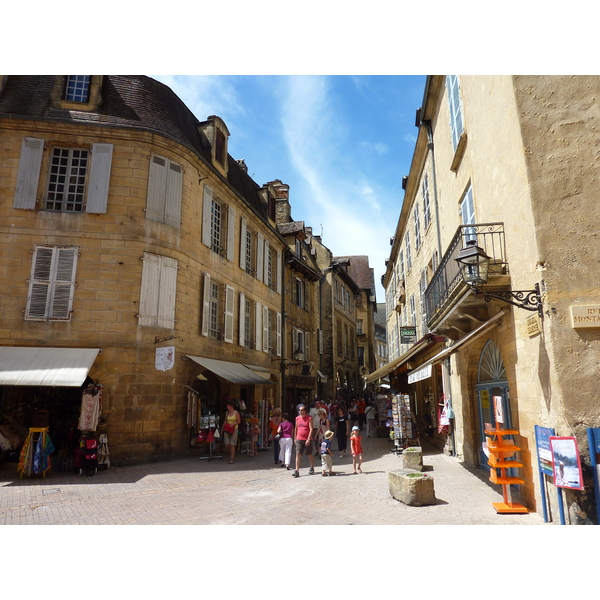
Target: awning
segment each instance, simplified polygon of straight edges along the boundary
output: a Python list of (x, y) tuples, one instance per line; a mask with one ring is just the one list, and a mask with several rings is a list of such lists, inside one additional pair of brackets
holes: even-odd
[(73, 348), (23, 347), (0, 347), (0, 386), (39, 386), (80, 387), (84, 382), (98, 354), (101, 349)]
[(242, 364), (238, 363), (187, 355), (192, 360), (203, 367), (209, 370), (216, 375), (233, 383), (244, 384), (274, 384), (273, 382), (256, 373)]
[(244, 364), (244, 366), (253, 371), (253, 372), (267, 380), (270, 380), (272, 375), (271, 371), (268, 369), (260, 366), (248, 364)]
[(431, 365), (439, 363), (462, 347), (471, 343), (495, 324), (505, 313), (501, 311), (487, 321), (465, 336), (457, 341), (451, 346), (443, 350), (420, 366), (418, 371), (413, 372), (411, 375), (418, 373), (431, 366)]
[(371, 383), (385, 376), (409, 360), (413, 356), (421, 351), (428, 346), (438, 341), (444, 339), (432, 334), (427, 334), (413, 345), (406, 353), (370, 374), (365, 380), (367, 384)]

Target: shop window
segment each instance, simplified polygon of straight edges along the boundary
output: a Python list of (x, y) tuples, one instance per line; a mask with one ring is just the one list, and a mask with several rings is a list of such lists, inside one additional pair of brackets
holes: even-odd
[(143, 263), (138, 322), (139, 326), (152, 326), (173, 329), (175, 325), (175, 311), (176, 289), (178, 264), (175, 259), (145, 252), (143, 256)]
[(33, 256), (25, 314), (25, 320), (50, 321), (64, 321), (71, 319), (75, 282), (75, 276), (78, 253), (78, 247), (35, 246)]
[(180, 165), (162, 156), (152, 155), (150, 162), (147, 198), (145, 213), (147, 219), (180, 228), (181, 224), (181, 214), (183, 179), (183, 170)]

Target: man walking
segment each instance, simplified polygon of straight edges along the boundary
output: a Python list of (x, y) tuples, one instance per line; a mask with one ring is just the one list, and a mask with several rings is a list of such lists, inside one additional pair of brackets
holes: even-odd
[(299, 405), (299, 416), (296, 417), (293, 437), (296, 451), (296, 469), (292, 472), (293, 477), (299, 477), (299, 471), (301, 462), (301, 458), (304, 453), (308, 455), (310, 466), (308, 473), (314, 475), (314, 463), (313, 446), (312, 442), (313, 438), (313, 429), (312, 418), (307, 412), (306, 405)]
[(372, 438), (376, 437), (376, 423), (377, 413), (374, 401), (370, 401), (367, 407), (365, 412), (367, 424), (367, 437)]

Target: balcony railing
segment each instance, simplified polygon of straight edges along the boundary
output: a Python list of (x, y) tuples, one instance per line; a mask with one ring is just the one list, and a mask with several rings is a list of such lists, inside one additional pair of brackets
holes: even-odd
[(456, 260), (459, 252), (465, 246), (467, 241), (476, 239), (478, 244), (491, 258), (488, 274), (491, 278), (495, 275), (508, 274), (503, 223), (477, 224), (461, 225), (458, 229), (442, 259), (425, 292), (425, 303), (426, 319), (429, 324), (434, 318), (454, 297), (464, 284)]

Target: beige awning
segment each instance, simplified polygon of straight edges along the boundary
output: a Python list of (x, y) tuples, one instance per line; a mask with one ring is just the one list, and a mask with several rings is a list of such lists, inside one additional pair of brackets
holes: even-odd
[(481, 335), (485, 333), (489, 328), (496, 324), (499, 319), (505, 315), (505, 313), (501, 311), (487, 321), (465, 336), (457, 341), (450, 347), (446, 348), (430, 359), (421, 365), (419, 365), (419, 369), (411, 374), (412, 375), (422, 371), (432, 365), (440, 362), (461, 348), (471, 343)]
[(233, 383), (242, 384), (273, 384), (273, 382), (258, 374), (244, 365), (239, 363), (232, 362), (187, 355), (192, 360), (198, 364), (216, 375)]
[(365, 382), (369, 384), (384, 377), (397, 368), (406, 362), (413, 356), (421, 351), (426, 347), (432, 343), (431, 335), (427, 335), (420, 340), (405, 353), (367, 376)]
[(75, 348), (21, 347), (0, 347), (0, 386), (38, 386), (79, 387), (83, 384), (98, 354), (101, 349)]

